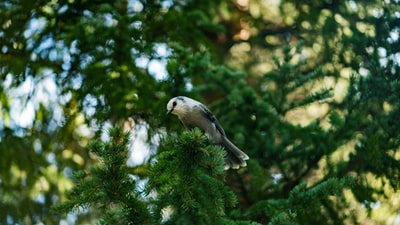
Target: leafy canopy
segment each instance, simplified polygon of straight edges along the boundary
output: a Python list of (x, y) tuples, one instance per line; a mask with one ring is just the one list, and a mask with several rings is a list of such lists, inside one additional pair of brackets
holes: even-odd
[[(301, 1), (291, 0), (269, 1), (162, 1), (116, 0), (80, 1), (76, 0), (38, 1), (4, 0), (0, 5), (0, 224), (53, 224), (63, 222), (79, 224), (97, 221), (104, 223), (130, 222), (157, 223), (184, 223), (193, 219), (207, 223), (216, 214), (222, 223), (301, 224), (321, 224), (394, 223), (398, 207), (399, 169), (399, 101), (400, 97), (399, 66), (399, 5), (397, 0), (339, 1)], [(186, 134), (176, 118), (165, 116), (165, 103), (175, 95), (186, 95), (200, 100), (210, 107), (225, 129), (229, 138), (251, 157), (246, 169), (221, 173), (219, 147), (209, 146), (197, 130)], [(106, 141), (108, 127), (133, 121), (133, 143), (142, 127), (146, 127), (148, 147), (128, 146), (126, 134), (117, 129), (110, 133), (112, 142)], [(149, 147), (151, 154), (141, 165), (124, 165), (128, 148), (133, 148), (130, 155)], [(78, 213), (65, 215), (48, 209), (61, 202), (65, 203), (64, 213), (78, 205), (86, 208)], [(168, 220), (161, 214), (169, 209), (183, 216), (172, 213)], [(143, 197), (143, 192), (159, 193), (151, 199)], [(75, 198), (67, 194), (69, 190), (80, 190)]]

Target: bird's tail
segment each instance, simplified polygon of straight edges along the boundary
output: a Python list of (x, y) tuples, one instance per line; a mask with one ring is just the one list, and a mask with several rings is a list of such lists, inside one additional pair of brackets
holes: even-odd
[(248, 155), (246, 154), (242, 151), (236, 146), (227, 138), (223, 136), (223, 144), (226, 150), (227, 154), (225, 158), (225, 167), (224, 169), (226, 170), (230, 168), (234, 169), (238, 169), (240, 167), (244, 167), (248, 164), (244, 161), (249, 159)]

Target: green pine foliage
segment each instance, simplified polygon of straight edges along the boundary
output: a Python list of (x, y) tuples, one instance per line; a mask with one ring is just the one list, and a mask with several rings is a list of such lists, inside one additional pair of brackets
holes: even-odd
[(169, 137), (162, 141), (156, 161), (150, 168), (146, 189), (139, 191), (136, 183), (129, 174), (126, 164), (127, 156), (127, 148), (129, 133), (123, 133), (121, 128), (117, 126), (109, 131), (111, 140), (106, 142), (94, 141), (90, 146), (90, 151), (98, 157), (99, 164), (92, 167), (88, 170), (78, 171), (73, 175), (77, 185), (67, 193), (68, 200), (63, 203), (53, 207), (54, 211), (84, 213), (85, 209), (101, 215), (98, 219), (99, 224), (244, 224), (257, 224), (254, 223), (231, 219), (227, 214), (228, 209), (235, 207), (237, 203), (236, 195), (224, 184), (224, 152), (221, 147), (209, 145), (207, 140), (200, 130), (196, 129), (191, 132), (185, 132), (178, 137)]
[[(400, 119), (400, 59), (399, 16), (400, 6), (396, 0), (338, 1), (327, 0), (315, 1), (282, 0), (244, 1), (219, 0), (181, 1), (100, 0), (96, 1), (63, 0), (41, 1), (2, 0), (0, 7), (0, 224), (56, 224), (68, 222), (74, 224), (247, 224), (394, 224), (398, 218), (400, 167)], [(232, 141), (250, 156), (247, 168), (223, 171), (223, 152), (220, 147), (210, 145), (199, 130), (185, 131), (176, 117), (165, 116), (165, 105), (170, 98), (179, 95), (186, 95), (205, 103), (214, 113)], [(128, 151), (128, 135), (116, 127), (110, 131), (110, 141), (98, 141), (108, 124), (119, 124), (133, 120), (132, 135), (139, 135), (144, 129), (148, 136), (134, 140), (146, 140), (150, 155), (139, 165), (127, 165), (128, 153), (135, 154), (136, 149)], [(55, 212), (48, 209), (57, 204)]]
[(54, 207), (54, 210), (61, 212), (70, 212), (68, 211), (82, 212), (86, 209), (95, 209), (99, 216), (96, 220), (99, 220), (99, 224), (152, 224), (148, 206), (142, 197), (137, 187), (135, 180), (130, 176), (126, 163), (128, 150), (127, 146), (129, 138), (129, 133), (123, 133), (121, 128), (118, 126), (109, 130), (110, 140), (106, 142), (95, 141), (90, 145), (89, 149), (91, 153), (95, 154), (98, 159), (99, 163), (91, 167), (87, 170), (77, 171), (74, 175), (74, 179), (76, 184), (67, 194), (68, 200), (61, 204)]
[[(220, 147), (207, 145), (207, 141), (204, 135), (197, 129), (191, 132), (185, 132), (177, 138), (170, 137), (166, 139), (161, 143), (157, 157), (157, 161), (150, 171), (148, 187), (151, 192), (155, 195), (153, 202), (156, 214), (159, 218), (158, 221), (161, 222), (165, 220), (165, 224), (237, 224), (226, 215), (226, 209), (234, 207), (237, 203), (236, 196), (224, 183), (224, 152)], [(162, 218), (164, 211), (167, 218)]]

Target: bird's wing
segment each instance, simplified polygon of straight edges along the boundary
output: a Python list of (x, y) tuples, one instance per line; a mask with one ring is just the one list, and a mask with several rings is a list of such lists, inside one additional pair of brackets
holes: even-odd
[(219, 123), (217, 119), (207, 107), (201, 104), (197, 105), (199, 106), (201, 110), (200, 110), (206, 118), (207, 118), (213, 123), (214, 123), (218, 131), (224, 136), (226, 136), (225, 132), (222, 127)]

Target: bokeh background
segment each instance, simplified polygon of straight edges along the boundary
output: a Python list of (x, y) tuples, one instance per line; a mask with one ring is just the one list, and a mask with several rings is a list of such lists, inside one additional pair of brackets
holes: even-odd
[[(58, 0), (44, 1), (2, 0), (0, 4), (0, 224), (89, 224), (97, 221), (98, 214), (90, 208), (66, 215), (50, 210), (51, 206), (66, 200), (65, 192), (73, 187), (72, 174), (97, 162), (96, 158), (87, 151), (88, 145), (93, 139), (107, 139), (107, 129), (118, 124), (125, 125), (132, 135), (128, 165), (132, 168), (133, 178), (145, 183), (145, 169), (155, 156), (160, 139), (168, 135), (177, 135), (184, 130), (175, 117), (165, 116), (165, 105), (172, 96), (186, 95), (204, 102), (216, 115), (230, 139), (251, 157), (247, 169), (227, 172), (226, 183), (237, 195), (241, 219), (269, 224), (290, 220), (294, 224), (400, 224), (400, 148), (400, 108), (400, 5), (398, 0), (310, 0), (306, 1), (288, 0), (164, 0), (120, 0), (112, 1)], [(304, 202), (289, 209), (272, 210), (276, 203), (302, 191), (311, 194), (304, 197)], [(349, 184), (343, 181), (347, 176), (355, 179)], [(135, 176), (134, 171), (141, 171), (141, 176)]]

